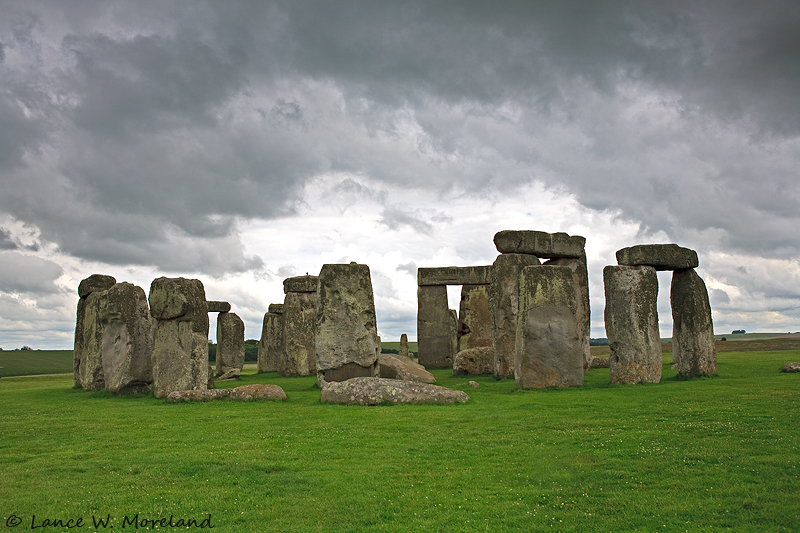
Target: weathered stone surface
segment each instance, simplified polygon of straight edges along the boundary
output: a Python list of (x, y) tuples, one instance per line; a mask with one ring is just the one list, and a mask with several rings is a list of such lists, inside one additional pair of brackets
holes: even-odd
[(316, 370), (315, 334), (316, 318), (317, 294), (309, 292), (291, 292), (286, 294), (283, 309), (283, 321), (284, 335), (283, 360), (278, 363), (278, 371), (281, 376), (299, 376), (313, 374)]
[(527, 254), (503, 254), (498, 256), (493, 264), (492, 277), (492, 283), (489, 289), (489, 303), (493, 329), (493, 345), (495, 352), (495, 364), (494, 375), (496, 379), (505, 379), (514, 377), (517, 317), (519, 308), (519, 282), (521, 270), (526, 266), (539, 265), (540, 261), (537, 257)]
[[(264, 315), (261, 337), (259, 341), (257, 371), (259, 373), (278, 371), (281, 363), (285, 359), (284, 344), (284, 329), (283, 324), (282, 303), (279, 313), (271, 311)], [(269, 308), (272, 309), (274, 304), (270, 304)]]
[(417, 272), (418, 282), (418, 286), (443, 285), (487, 285), (491, 283), (491, 266), (469, 266), (467, 267), (447, 267), (425, 268), (418, 268)]
[(590, 364), (590, 368), (609, 368), (609, 357), (592, 357)]
[(585, 255), (579, 258), (564, 258), (548, 260), (544, 265), (562, 266), (566, 266), (570, 268), (573, 274), (573, 280), (576, 292), (577, 314), (577, 327), (583, 354), (583, 359), (584, 371), (588, 370), (591, 357), (590, 348), (590, 326), (591, 320), (588, 276), (588, 272)]
[(270, 313), (281, 314), (283, 313), (283, 305), (285, 304), (279, 303), (272, 303), (274, 304), (269, 304), (268, 308), (268, 312)]
[(211, 390), (215, 388), (214, 373), (212, 366), (209, 363), (208, 367), (207, 380), (207, 389)]
[(222, 376), (233, 370), (241, 371), (243, 367), (245, 359), (244, 339), (245, 335), (245, 325), (241, 318), (235, 313), (224, 312), (219, 314), (217, 320), (217, 340), (216, 363), (216, 375), (223, 379)]
[(276, 385), (258, 384), (253, 384), (234, 388), (207, 390), (196, 390), (176, 391), (169, 394), (167, 398), (167, 402), (208, 401), (223, 399), (228, 399), (234, 401), (272, 401), (276, 400), (281, 401), (286, 401), (286, 395), (282, 388)]
[(142, 288), (126, 282), (116, 284), (106, 291), (100, 293), (100, 318), (102, 325), (101, 343), (102, 363), (105, 388), (114, 394), (142, 392), (147, 391), (153, 380), (153, 367), (152, 360), (155, 325), (155, 321), (151, 318), (146, 294)]
[(229, 302), (217, 301), (207, 301), (207, 307), (209, 313), (225, 313), (231, 311), (231, 305)]
[(78, 294), (80, 298), (84, 298), (94, 292), (101, 292), (109, 289), (116, 283), (116, 279), (112, 276), (99, 274), (94, 274), (84, 279), (79, 283), (78, 290)]
[(422, 366), (414, 362), (410, 358), (392, 354), (379, 354), (379, 377), (384, 378), (425, 383), (435, 383), (435, 377)]
[(241, 375), (241, 370), (237, 368), (232, 368), (217, 377), (217, 381), (224, 381), (228, 380), (239, 379)]
[(329, 383), (322, 389), (321, 402), (355, 405), (401, 404), (414, 403), (446, 403), (465, 402), (469, 400), (469, 396), (463, 391), (458, 391), (435, 385), (415, 382), (373, 377), (358, 377), (346, 381)]
[(787, 373), (793, 373), (800, 372), (800, 362), (790, 362), (792, 363), (788, 363), (783, 366), (781, 371)]
[(535, 388), (579, 386), (583, 384), (583, 349), (577, 327), (577, 302), (572, 270), (565, 266), (540, 265), (523, 268), (520, 278), (519, 309), (516, 336), (515, 376), (517, 388)]
[(662, 363), (661, 340), (658, 326), (657, 303), (658, 281), (655, 268), (648, 266), (606, 266), (603, 271), (605, 294), (605, 326), (610, 348), (609, 366), (612, 383), (623, 383), (630, 384), (644, 382), (658, 383), (661, 377)]
[(412, 358), (409, 351), (407, 334), (403, 333), (400, 338), (400, 344), (398, 352), (399, 356), (407, 358)]
[(338, 381), (345, 377), (337, 371), (349, 367), (345, 374), (351, 374), (360, 368), (361, 375), (374, 376), (378, 373), (378, 355), (381, 349), (378, 340), (374, 299), (369, 266), (353, 262), (349, 264), (324, 264), (320, 272), (317, 295), (319, 299), (316, 318), (316, 334), (317, 374), (327, 381)]
[(696, 268), (699, 264), (697, 253), (693, 250), (681, 247), (675, 244), (651, 244), (649, 245), (640, 245), (624, 248), (616, 252), (618, 264), (626, 266), (650, 266), (659, 271), (668, 270), (677, 270), (691, 268)]
[(521, 230), (503, 230), (494, 235), (494, 242), (497, 249), (501, 254), (514, 253), (529, 254), (542, 258), (562, 258), (573, 257), (578, 258), (584, 255), (585, 238), (580, 236), (570, 236), (565, 233), (548, 233), (539, 231)]
[(74, 375), (74, 386), (83, 388), (85, 390), (98, 390), (105, 387), (105, 380), (102, 362), (102, 337), (101, 308), (102, 296), (105, 291), (89, 293), (86, 297), (80, 299), (78, 303), (73, 361)]
[(493, 346), (484, 346), (464, 349), (458, 352), (455, 357), (453, 367), (453, 375), (472, 375), (493, 374), (495, 361), (494, 350)]
[(463, 285), (462, 287), (458, 320), (458, 351), (474, 348), (493, 346), (493, 335), (491, 315), (489, 308), (488, 285)]
[(479, 388), (480, 386), (480, 384), (474, 381), (469, 381), (468, 384), (470, 387), (475, 388)]
[(304, 275), (306, 276), (301, 276), (286, 278), (283, 283), (284, 289), (284, 293), (287, 294), (290, 292), (317, 292), (318, 276)]
[(686, 377), (695, 377), (705, 374), (716, 375), (717, 371), (715, 343), (710, 302), (705, 284), (693, 268), (685, 270), (678, 270), (673, 273), (670, 296), (673, 320), (673, 362), (677, 364), (679, 375)]
[(446, 286), (418, 286), (418, 295), (417, 336), (419, 363), (428, 368), (442, 368), (451, 367), (453, 358), (457, 347), (454, 343), (457, 333), (452, 321), (447, 299), (447, 291)]
[(175, 391), (206, 389), (208, 381), (208, 334), (209, 326), (207, 306), (204, 288), (201, 281), (196, 279), (174, 278), (161, 277), (154, 280), (151, 285), (149, 298), (151, 316), (157, 320), (153, 354), (154, 397), (164, 397)]

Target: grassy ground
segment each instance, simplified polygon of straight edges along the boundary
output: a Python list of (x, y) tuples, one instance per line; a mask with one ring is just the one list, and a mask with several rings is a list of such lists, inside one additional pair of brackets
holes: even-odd
[(73, 372), (73, 350), (26, 350), (24, 351), (0, 351), (0, 376), (14, 376), (40, 374), (48, 374), (69, 373)]
[[(490, 376), (453, 378), (447, 370), (433, 371), (440, 384), (469, 392), (471, 400), (465, 405), (350, 407), (320, 404), (313, 378), (281, 378), (274, 374), (245, 374), (242, 380), (224, 384), (277, 383), (287, 392), (288, 402), (171, 404), (149, 397), (113, 397), (104, 392), (73, 390), (70, 376), (0, 379), (0, 531), (10, 531), (16, 516), (23, 521), (13, 531), (27, 531), (46, 520), (84, 519), (83, 531), (95, 531), (91, 517), (109, 519), (115, 530), (136, 531), (125, 517), (143, 519), (210, 519), (216, 531), (331, 531), (336, 532), (469, 531), (796, 531), (800, 520), (800, 374), (780, 374), (784, 362), (800, 360), (800, 351), (720, 352), (717, 379), (677, 380), (666, 355), (662, 384), (612, 387), (607, 369), (591, 369), (583, 387), (560, 390), (516, 390), (512, 381), (496, 381)], [(471, 378), (482, 385), (476, 389), (467, 386)], [(66, 531), (57, 527), (40, 531)]]

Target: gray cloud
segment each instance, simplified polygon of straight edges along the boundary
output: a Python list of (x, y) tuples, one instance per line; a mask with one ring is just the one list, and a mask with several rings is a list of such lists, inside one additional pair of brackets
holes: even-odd
[(12, 251), (0, 251), (0, 291), (11, 293), (59, 293), (60, 289), (53, 282), (63, 274), (63, 269), (52, 261)]

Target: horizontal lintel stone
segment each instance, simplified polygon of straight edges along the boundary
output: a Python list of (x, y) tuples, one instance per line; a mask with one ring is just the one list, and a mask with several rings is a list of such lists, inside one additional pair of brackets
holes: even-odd
[(207, 301), (208, 311), (210, 313), (218, 312), (216, 313), (225, 312), (229, 312), (231, 309), (231, 305), (229, 302), (219, 301)]
[(624, 248), (616, 252), (617, 264), (624, 266), (651, 266), (658, 271), (671, 270), (681, 270), (691, 268), (695, 268), (700, 264), (696, 251), (673, 244), (647, 244)]
[(286, 294), (290, 292), (317, 292), (318, 276), (307, 275), (303, 276), (298, 276), (285, 279), (283, 283), (284, 287), (284, 293)]
[(418, 268), (418, 286), (451, 285), (487, 285), (491, 284), (491, 272), (492, 268), (491, 265), (488, 266), (450, 267), (424, 268)]
[(498, 251), (503, 254), (508, 253), (530, 254), (540, 258), (579, 258), (584, 256), (585, 250), (585, 238), (580, 236), (571, 236), (565, 233), (549, 233), (540, 231), (524, 230), (504, 230), (495, 234), (493, 241)]
[(278, 314), (282, 314), (283, 312), (283, 308), (284, 304), (280, 303), (272, 303), (274, 304), (269, 304), (268, 308), (268, 312), (271, 313)]

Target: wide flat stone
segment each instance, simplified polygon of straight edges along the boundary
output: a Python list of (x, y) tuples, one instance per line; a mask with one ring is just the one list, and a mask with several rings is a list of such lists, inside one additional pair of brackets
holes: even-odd
[(229, 302), (219, 301), (207, 301), (208, 313), (223, 313), (231, 311), (231, 305)]
[(417, 272), (418, 282), (418, 286), (443, 285), (487, 285), (491, 283), (491, 265), (485, 266), (452, 267), (418, 268)]
[(318, 276), (305, 275), (307, 276), (301, 276), (286, 278), (283, 283), (284, 289), (284, 293), (287, 294), (290, 292), (316, 292), (317, 290)]
[(276, 385), (262, 384), (252, 384), (228, 389), (196, 390), (174, 391), (167, 396), (167, 402), (208, 401), (223, 399), (228, 399), (234, 401), (282, 401), (286, 400), (286, 395), (282, 388)]
[(416, 363), (408, 357), (392, 354), (379, 354), (379, 377), (383, 378), (394, 379), (424, 383), (435, 383), (435, 377), (421, 365)]
[(273, 303), (268, 305), (268, 312), (271, 313), (278, 314), (282, 314), (283, 312), (283, 308), (284, 304), (282, 303)]
[(580, 236), (571, 236), (562, 232), (555, 233), (527, 230), (504, 230), (495, 234), (494, 239), (495, 246), (501, 254), (510, 253), (529, 254), (541, 258), (554, 258), (583, 257), (585, 247), (585, 238)]
[(646, 245), (638, 245), (621, 249), (616, 252), (617, 261), (619, 265), (630, 266), (650, 266), (659, 271), (695, 268), (700, 264), (696, 251), (673, 244), (648, 244)]
[(459, 402), (463, 403), (469, 400), (469, 396), (465, 392), (450, 389), (436, 385), (374, 377), (360, 377), (341, 382), (328, 382), (322, 390), (321, 402), (354, 405), (404, 404), (415, 403), (451, 403)]

